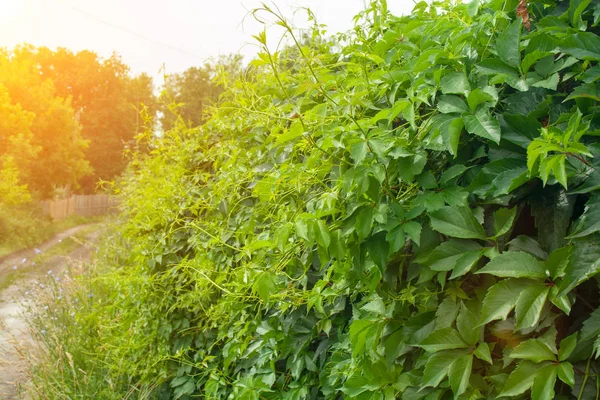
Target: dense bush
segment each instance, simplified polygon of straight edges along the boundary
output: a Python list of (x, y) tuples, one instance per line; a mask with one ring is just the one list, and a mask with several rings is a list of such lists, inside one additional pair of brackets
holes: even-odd
[(5, 252), (16, 250), (36, 245), (45, 240), (49, 239), (53, 232), (51, 230), (52, 222), (49, 217), (44, 216), (40, 207), (31, 203), (26, 203), (18, 205), (8, 205), (0, 203), (0, 256), (3, 256)]
[(268, 399), (421, 399), (517, 397), (539, 399), (598, 399), (600, 313), (597, 274), (600, 269), (598, 152), (600, 77), (600, 5), (589, 0), (475, 1), (468, 4), (419, 3), (410, 17), (389, 16), (384, 1), (371, 3), (351, 33), (327, 41), (318, 25), (301, 41), (281, 16), (264, 7), (255, 13), (283, 27), (295, 46), (280, 52), (269, 52), (265, 32), (256, 37), (264, 49), (242, 76), (230, 78), (220, 106), (204, 126), (194, 130), (177, 127), (159, 139), (142, 139), (150, 151), (133, 162), (124, 188), (124, 222), (104, 245), (99, 260), (103, 265), (76, 294), (84, 304), (52, 326), (44, 339), (57, 373), (33, 379), (41, 393), (61, 393), (88, 398), (112, 397)]

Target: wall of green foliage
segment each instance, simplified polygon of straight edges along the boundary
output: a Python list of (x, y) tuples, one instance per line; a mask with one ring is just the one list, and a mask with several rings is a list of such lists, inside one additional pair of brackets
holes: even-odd
[(465, 4), (418, 3), (411, 16), (391, 17), (384, 2), (373, 2), (352, 31), (329, 41), (316, 23), (311, 33), (301, 39), (282, 17), (265, 6), (254, 14), (283, 27), (294, 46), (279, 52), (268, 50), (265, 32), (255, 36), (263, 50), (242, 76), (225, 78), (227, 88), (211, 119), (200, 129), (175, 128), (160, 139), (145, 139), (149, 152), (135, 159), (123, 189), (125, 222), (103, 248), (103, 262), (115, 268), (96, 277), (88, 290), (97, 292), (77, 316), (81, 338), (66, 347), (84, 370), (93, 364), (100, 382), (108, 378), (116, 398), (131, 387), (151, 388), (152, 398), (263, 399), (494, 399), (502, 397), (545, 399), (598, 399), (600, 383), (600, 300), (597, 276), (600, 268), (600, 172), (598, 164), (600, 124), (600, 4), (589, 0), (519, 2), (514, 0), (473, 1)]

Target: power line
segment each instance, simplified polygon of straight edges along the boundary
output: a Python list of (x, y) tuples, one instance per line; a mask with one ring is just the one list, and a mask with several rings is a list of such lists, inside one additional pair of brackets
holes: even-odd
[(98, 17), (84, 10), (80, 9), (65, 1), (55, 0), (58, 2), (81, 14), (86, 16), (98, 22), (118, 30), (122, 31), (146, 41), (187, 55), (195, 58), (204, 62), (208, 59), (203, 58), (186, 50), (171, 45), (148, 37), (124, 27)]

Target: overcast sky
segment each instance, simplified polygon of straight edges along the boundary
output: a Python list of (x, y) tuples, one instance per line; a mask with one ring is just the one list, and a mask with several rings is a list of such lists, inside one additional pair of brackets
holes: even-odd
[[(146, 72), (154, 76), (159, 76), (159, 70), (164, 63), (168, 73), (179, 72), (193, 65), (201, 65), (205, 59), (223, 54), (242, 53), (247, 61), (257, 50), (252, 36), (262, 30), (262, 26), (247, 15), (249, 11), (260, 6), (262, 0), (0, 0), (0, 47), (11, 47), (26, 42), (37, 46), (66, 47), (74, 51), (85, 49), (93, 50), (105, 58), (113, 52), (118, 52), (134, 73)], [(304, 27), (308, 26), (303, 14), (298, 12), (294, 18), (294, 11), (301, 7), (309, 7), (314, 11), (320, 22), (326, 24), (330, 32), (344, 31), (352, 27), (352, 17), (364, 8), (364, 0), (274, 0), (265, 3), (276, 4), (288, 18), (293, 18), (295, 24)], [(388, 0), (390, 10), (395, 14), (409, 13), (414, 4), (412, 0)]]

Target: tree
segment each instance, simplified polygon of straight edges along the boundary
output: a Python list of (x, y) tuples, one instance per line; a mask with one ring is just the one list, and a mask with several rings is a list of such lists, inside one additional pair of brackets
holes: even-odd
[(12, 170), (19, 171), (19, 179), (43, 197), (51, 195), (55, 186), (75, 185), (82, 177), (92, 172), (83, 154), (88, 142), (81, 137), (81, 128), (77, 121), (69, 98), (57, 96), (53, 83), (40, 74), (35, 63), (30, 59), (21, 55), (19, 47), (12, 52), (4, 52), (0, 54), (0, 81), (4, 83), (0, 93), (3, 113), (9, 113), (9, 118), (4, 120), (0, 126), (0, 139), (5, 145), (1, 154), (3, 163), (10, 163)]
[(207, 109), (216, 102), (223, 91), (223, 86), (214, 79), (221, 73), (233, 73), (241, 70), (241, 55), (231, 55), (218, 58), (215, 63), (208, 63), (200, 67), (192, 67), (181, 73), (168, 75), (160, 98), (163, 104), (161, 122), (163, 130), (168, 130), (174, 123), (177, 118), (181, 118), (188, 126), (195, 127), (203, 124), (207, 117)]
[(90, 143), (85, 155), (93, 169), (93, 174), (86, 177), (81, 183), (85, 191), (93, 191), (96, 183), (100, 180), (110, 180), (122, 173), (127, 164), (127, 160), (123, 155), (124, 150), (132, 140), (141, 127), (139, 113), (142, 105), (148, 107), (148, 115), (155, 115), (157, 108), (152, 79), (144, 74), (134, 77), (129, 76), (129, 69), (116, 54), (103, 60), (96, 53), (87, 50), (75, 53), (63, 48), (53, 51), (44, 47), (38, 48), (30, 47), (19, 48), (19, 55), (23, 58), (34, 60), (42, 76), (53, 81), (58, 95), (72, 99), (72, 104), (82, 128), (82, 135)]
[(28, 166), (36, 157), (39, 152), (39, 147), (32, 145), (32, 134), (30, 129), (34, 114), (22, 109), (20, 105), (11, 103), (10, 95), (4, 85), (0, 84), (0, 203), (10, 204), (10, 205), (22, 203), (30, 200), (27, 184), (23, 183)]

